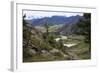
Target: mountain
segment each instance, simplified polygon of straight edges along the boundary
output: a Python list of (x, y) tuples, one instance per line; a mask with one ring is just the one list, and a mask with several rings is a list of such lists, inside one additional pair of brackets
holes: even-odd
[(77, 23), (80, 22), (78, 21), (84, 17), (76, 16), (74, 16), (70, 18), (68, 22), (66, 22), (66, 24), (62, 27), (57, 29), (56, 32), (58, 34), (64, 35), (68, 35), (76, 33), (76, 32), (78, 28), (77, 27)]
[(75, 20), (81, 17), (82, 16), (77, 16), (79, 15), (75, 16), (68, 17), (64, 16), (58, 16), (46, 17), (38, 19), (26, 20), (27, 23), (32, 25), (33, 26), (37, 26), (42, 25), (46, 23), (48, 23), (50, 25), (54, 25), (67, 24), (73, 23), (73, 20)]
[[(70, 35), (70, 34), (74, 34), (76, 32), (77, 29), (77, 26), (76, 26), (78, 21), (82, 18), (84, 17), (78, 15), (77, 16), (65, 17), (65, 16), (52, 16), (52, 17), (44, 17), (44, 18), (40, 18), (40, 19), (32, 19), (32, 20), (26, 20), (27, 23), (28, 23), (29, 26), (31, 24), (31, 26), (40, 26), (41, 27), (41, 25), (44, 25), (45, 23), (48, 23), (49, 25), (53, 25), (53, 26), (56, 25), (56, 27), (52, 29), (54, 29), (54, 31), (51, 31), (57, 33), (57, 34), (61, 34), (61, 35)], [(40, 31), (42, 31), (41, 29)], [(58, 25), (60, 25), (58, 26)], [(61, 26), (62, 25), (62, 26)], [(59, 26), (60, 26), (60, 27)], [(59, 28), (58, 27), (59, 27)]]

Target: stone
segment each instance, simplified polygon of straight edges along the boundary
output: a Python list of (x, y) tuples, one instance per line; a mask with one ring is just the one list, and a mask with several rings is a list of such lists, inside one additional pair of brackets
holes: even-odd
[(29, 53), (32, 54), (36, 54), (36, 51), (33, 49), (29, 49)]

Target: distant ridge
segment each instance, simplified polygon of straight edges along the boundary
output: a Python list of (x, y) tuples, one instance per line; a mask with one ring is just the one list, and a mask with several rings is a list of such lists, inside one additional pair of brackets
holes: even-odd
[(65, 24), (69, 24), (75, 20), (80, 18), (82, 16), (76, 15), (78, 16), (65, 17), (67, 16), (58, 16), (46, 17), (38, 19), (26, 20), (28, 24), (31, 24), (33, 26), (39, 26), (45, 24), (46, 22), (50, 25), (54, 25)]

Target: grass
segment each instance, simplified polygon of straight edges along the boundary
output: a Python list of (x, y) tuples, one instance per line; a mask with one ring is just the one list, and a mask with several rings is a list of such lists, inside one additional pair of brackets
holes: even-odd
[(49, 56), (51, 55), (46, 56), (40, 55), (35, 55), (31, 57), (25, 58), (24, 57), (23, 62), (35, 62), (48, 61), (54, 61), (65, 60), (65, 58), (61, 56), (60, 56), (57, 54), (53, 55)]
[[(68, 51), (69, 52), (74, 55), (74, 54), (78, 56), (78, 60), (90, 59), (91, 57), (90, 50), (89, 52), (90, 44), (89, 43), (85, 43), (84, 41), (84, 37), (80, 35), (81, 36), (75, 35), (72, 35), (68, 36), (68, 39), (63, 41), (65, 42), (63, 43), (76, 43), (78, 44), (74, 46), (67, 48), (69, 47), (65, 47), (65, 49), (63, 46), (63, 50), (66, 52), (64, 52), (59, 48), (55, 48), (61, 51), (67, 55)], [(24, 62), (33, 62), (48, 61), (53, 61), (68, 60), (72, 60), (70, 59), (68, 59), (64, 57), (61, 53), (53, 53), (55, 54), (50, 53), (50, 55), (48, 55), (44, 54), (44, 56), (41, 52), (41, 54), (35, 54), (30, 56), (26, 58), (24, 56), (23, 61)], [(31, 43), (35, 45), (33, 46), (35, 46), (41, 50), (45, 50), (49, 51), (53, 49), (54, 47), (46, 42), (45, 42), (41, 39), (37, 37), (33, 36), (31, 41), (33, 41)], [(55, 35), (55, 37), (59, 37), (57, 36)], [(60, 45), (56, 46), (59, 47), (59, 46)], [(68, 57), (70, 58), (70, 56)]]
[[(53, 32), (59, 28), (60, 28), (65, 24), (61, 24), (57, 25), (53, 25), (49, 26), (49, 32)], [(43, 32), (46, 32), (44, 27), (42, 26), (35, 26), (35, 28)]]
[[(79, 58), (80, 59), (90, 59), (91, 58), (91, 54), (89, 50), (89, 48), (91, 48), (89, 43), (84, 42), (84, 37), (82, 36), (78, 36), (72, 37), (72, 36), (68, 38), (70, 39), (65, 42), (70, 43), (78, 43), (78, 44), (74, 46), (67, 49), (67, 51), (70, 51), (75, 53)], [(71, 38), (72, 38), (72, 39), (71, 40)]]

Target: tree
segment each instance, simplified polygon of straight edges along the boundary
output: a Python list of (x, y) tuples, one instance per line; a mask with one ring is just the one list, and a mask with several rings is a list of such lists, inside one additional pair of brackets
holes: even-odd
[(84, 13), (82, 20), (81, 18), (80, 20), (77, 24), (78, 29), (77, 33), (81, 35), (84, 35), (86, 40), (85, 41), (85, 42), (90, 43), (90, 38), (91, 40), (90, 36), (91, 34), (90, 35), (91, 30), (90, 32), (91, 28), (91, 14), (89, 13)]
[(49, 34), (49, 26), (47, 22), (43, 25), (46, 31), (46, 33), (44, 33), (43, 38), (47, 41)]
[(44, 27), (46, 30), (47, 37), (49, 34), (49, 26), (47, 22), (44, 24)]
[(23, 42), (26, 42), (24, 46), (26, 49), (28, 47), (29, 43), (29, 42), (31, 39), (31, 27), (30, 29), (27, 25), (27, 22), (25, 21), (26, 13), (23, 17), (23, 40), (26, 40)]
[(26, 13), (23, 17), (23, 26), (26, 26), (27, 22), (25, 21), (26, 15)]

